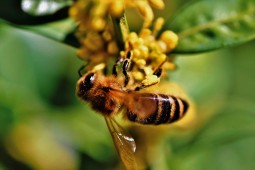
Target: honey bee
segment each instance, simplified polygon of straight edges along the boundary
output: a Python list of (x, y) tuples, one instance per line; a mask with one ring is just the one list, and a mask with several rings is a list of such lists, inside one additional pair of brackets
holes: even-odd
[(129, 169), (136, 170), (137, 168), (135, 157), (136, 144), (134, 139), (115, 121), (114, 116), (123, 110), (126, 111), (124, 115), (131, 121), (142, 124), (146, 124), (155, 125), (172, 123), (178, 120), (184, 116), (188, 108), (188, 103), (184, 100), (178, 97), (162, 94), (140, 92), (140, 89), (145, 88), (144, 85), (136, 87), (134, 90), (126, 89), (116, 76), (113, 75), (109, 76), (104, 76), (101, 72), (95, 71), (90, 71), (79, 78), (76, 87), (76, 93), (79, 98), (89, 103), (93, 109), (105, 117), (106, 122), (114, 142), (116, 148), (122, 161), (128, 170)]
[(90, 103), (93, 109), (104, 116), (108, 117), (112, 117), (116, 114), (122, 109), (126, 109), (126, 117), (131, 121), (143, 124), (151, 124), (155, 125), (171, 123), (178, 120), (184, 116), (188, 108), (188, 103), (184, 100), (180, 98), (175, 96), (162, 94), (152, 93), (143, 93), (138, 91), (132, 90), (125, 90), (121, 84), (116, 77), (112, 76), (104, 76), (99, 73), (101, 72), (89, 72), (78, 80), (76, 89), (76, 93), (79, 98)]

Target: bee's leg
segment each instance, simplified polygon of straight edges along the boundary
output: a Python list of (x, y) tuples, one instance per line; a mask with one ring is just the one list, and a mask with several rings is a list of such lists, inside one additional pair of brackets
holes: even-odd
[(153, 74), (154, 75), (155, 75), (159, 78), (161, 76), (162, 72), (162, 68), (161, 67), (157, 69), (156, 69)]
[(149, 84), (143, 84), (143, 83), (138, 86), (133, 90), (137, 91), (141, 91), (140, 90), (154, 85), (158, 83), (160, 81), (155, 81), (157, 82), (153, 82)]
[(113, 66), (112, 70), (112, 74), (117, 77), (117, 67), (121, 62), (122, 58), (119, 58), (119, 60), (118, 58)]
[(128, 82), (129, 82), (130, 78), (128, 74), (128, 71), (130, 67), (131, 63), (131, 55), (132, 55), (131, 51), (128, 51), (125, 59), (123, 62), (122, 69), (122, 73), (124, 74), (125, 78), (124, 83), (124, 87), (127, 86)]
[(122, 67), (122, 72), (124, 75), (125, 76), (124, 85), (125, 86), (127, 85), (129, 81), (129, 77), (127, 72), (129, 68), (130, 64), (130, 60), (129, 62), (130, 59), (124, 59), (126, 60), (122, 61), (122, 58), (120, 58), (120, 60), (119, 58), (113, 66), (112, 73), (112, 74), (117, 77), (117, 66), (121, 63), (122, 63), (123, 61)]
[(122, 69), (123, 69), (122, 73), (124, 74), (125, 78), (124, 83), (124, 87), (126, 87), (130, 79), (130, 78), (127, 72), (130, 65), (130, 61), (125, 59), (123, 63)]
[(159, 78), (161, 76), (162, 72), (162, 68), (163, 64), (167, 61), (167, 57), (158, 67), (153, 73), (153, 75), (155, 75)]
[(112, 73), (115, 76), (117, 76), (117, 67), (121, 62), (122, 64), (122, 72), (125, 77), (124, 84), (125, 87), (128, 83), (130, 79), (129, 74), (128, 76), (128, 71), (130, 67), (131, 59), (131, 51), (128, 51), (125, 59), (123, 60), (124, 59), (120, 57), (115, 63), (113, 66)]

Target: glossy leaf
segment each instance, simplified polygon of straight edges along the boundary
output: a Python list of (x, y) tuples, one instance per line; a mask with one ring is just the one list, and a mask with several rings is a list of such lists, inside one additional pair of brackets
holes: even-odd
[(225, 47), (229, 47), (243, 43), (255, 38), (255, 0), (213, 0), (215, 1), (207, 0), (203, 0), (201, 1), (197, 1), (192, 4), (190, 4), (176, 16), (172, 23), (169, 19), (169, 21), (166, 25), (165, 29), (171, 29), (176, 32), (179, 36), (179, 43), (175, 51), (177, 53), (192, 53), (213, 50)]
[[(6, 1), (1, 1), (0, 12), (0, 18), (13, 24), (22, 25), (38, 25), (56, 21), (64, 19), (68, 17), (68, 13), (69, 7), (67, 3), (63, 3), (67, 1), (55, 1), (51, 0), (47, 1), (39, 1), (13, 0), (10, 0)], [(53, 2), (56, 2), (54, 8), (49, 6), (52, 6)]]
[(22, 0), (21, 5), (22, 10), (26, 12), (31, 15), (37, 15), (35, 16), (42, 15), (50, 14), (54, 13), (60, 9), (71, 4), (74, 1), (70, 0), (51, 0), (47, 1), (43, 0), (36, 1), (26, 0)]
[(71, 46), (72, 47), (79, 47), (80, 45), (79, 41), (78, 40), (75, 35), (76, 27), (76, 25), (74, 21), (70, 19), (66, 19), (61, 21), (42, 25), (34, 26), (16, 26), (19, 28), (30, 31), (43, 36), (49, 38), (58, 42), (61, 42)]

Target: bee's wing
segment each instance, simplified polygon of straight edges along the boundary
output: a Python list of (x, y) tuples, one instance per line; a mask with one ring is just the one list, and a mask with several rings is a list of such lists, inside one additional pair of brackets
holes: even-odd
[(127, 170), (136, 170), (137, 168), (135, 157), (134, 152), (135, 154), (136, 146), (134, 139), (126, 132), (124, 130), (114, 119), (107, 117), (105, 117), (106, 122), (109, 130), (113, 139), (115, 146), (120, 157)]

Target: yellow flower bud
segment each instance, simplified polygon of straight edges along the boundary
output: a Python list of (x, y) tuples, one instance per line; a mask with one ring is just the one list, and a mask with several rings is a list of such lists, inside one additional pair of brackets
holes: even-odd
[(151, 35), (152, 33), (150, 29), (144, 28), (143, 28), (140, 33), (139, 36), (143, 38), (145, 38)]
[(76, 6), (80, 9), (78, 10), (82, 10), (85, 9), (88, 3), (89, 2), (82, 0), (80, 0), (76, 2)]
[(89, 57), (87, 56), (90, 56), (91, 55), (89, 51), (87, 50), (89, 49), (83, 48), (79, 49), (78, 49), (76, 54), (80, 59), (85, 60)]
[(108, 41), (112, 40), (112, 36), (110, 32), (106, 30), (106, 31), (103, 32), (102, 36), (105, 41), (110, 42)]
[(133, 47), (134, 48), (139, 48), (144, 42), (142, 38), (138, 38), (135, 42), (134, 40)]
[(78, 31), (85, 32), (87, 31), (89, 26), (87, 22), (82, 22), (84, 21), (80, 22), (79, 27), (78, 29), (80, 30)]
[(107, 47), (107, 51), (108, 53), (114, 55), (112, 54), (117, 54), (118, 50), (118, 47), (115, 41), (111, 41), (111, 43), (110, 41)]
[(137, 60), (133, 60), (135, 61), (137, 65), (141, 67), (146, 65), (146, 61), (143, 59), (139, 59)]
[(102, 17), (106, 15), (108, 7), (108, 4), (104, 3), (97, 2), (94, 0), (92, 1), (90, 0), (93, 5), (92, 6), (90, 10), (89, 8), (90, 14), (90, 16), (93, 17)]
[(154, 7), (158, 9), (162, 9), (166, 6), (165, 5), (163, 1), (164, 0), (149, 0), (149, 3)]
[(165, 31), (161, 34), (160, 39), (161, 40), (166, 43), (167, 47), (167, 48), (166, 52), (170, 52), (172, 50), (177, 46), (178, 41), (178, 37), (174, 32), (167, 30), (169, 31)]
[(149, 56), (149, 59), (152, 60), (157, 59), (157, 58), (159, 55), (160, 54), (155, 51), (152, 51)]
[(159, 29), (160, 31), (164, 23), (164, 19), (161, 17), (160, 17), (158, 18), (157, 19), (154, 25), (153, 34), (155, 37), (157, 36)]
[(69, 11), (69, 15), (74, 18), (77, 19), (77, 17), (79, 12), (76, 6), (71, 6), (73, 7), (70, 7)]
[(144, 79), (144, 77), (143, 73), (142, 73), (138, 71), (132, 71), (132, 74), (134, 78), (135, 79), (140, 81)]
[(106, 24), (105, 20), (103, 18), (99, 17), (94, 17), (91, 22), (91, 25), (94, 30), (99, 31), (103, 30)]
[(165, 61), (167, 57), (167, 56), (163, 53), (159, 55), (157, 59), (159, 63), (161, 63)]
[(97, 51), (103, 48), (104, 42), (102, 38), (99, 34), (91, 32), (92, 33), (88, 33), (87, 37), (84, 39), (83, 43), (87, 49), (88, 48), (91, 51)]
[(109, 10), (110, 15), (111, 15), (115, 17), (117, 17), (121, 16), (122, 12), (123, 14), (124, 8), (124, 2), (120, 0), (115, 0), (110, 6), (108, 10)]
[(121, 51), (120, 54), (121, 57), (124, 58), (125, 58), (126, 54), (125, 51)]
[(133, 52), (133, 57), (135, 58), (139, 58), (141, 54), (140, 50), (136, 49), (134, 49)]
[(164, 62), (163, 68), (167, 70), (174, 70), (175, 68), (176, 67), (174, 63), (170, 62), (166, 62), (165, 64)]
[(152, 21), (154, 17), (153, 11), (152, 10), (150, 6), (147, 1), (136, 1), (137, 7), (140, 13), (143, 17), (144, 19), (144, 23), (143, 27), (145, 27), (145, 28), (150, 26)]
[(137, 34), (135, 32), (131, 32), (128, 36), (128, 38), (127, 38), (129, 42), (133, 45), (133, 44), (138, 38)]
[(140, 54), (141, 57), (146, 59), (147, 57), (148, 59), (149, 54), (149, 50), (147, 46), (143, 45), (139, 47), (139, 48), (141, 55)]
[(161, 51), (161, 52), (165, 53), (167, 51), (167, 47), (166, 43), (161, 40), (157, 41), (157, 43)]

